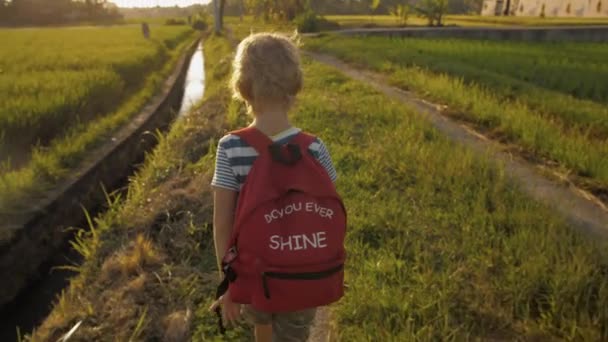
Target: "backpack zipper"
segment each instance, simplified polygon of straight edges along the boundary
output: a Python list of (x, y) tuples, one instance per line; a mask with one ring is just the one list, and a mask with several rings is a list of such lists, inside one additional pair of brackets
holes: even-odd
[(294, 273), (272, 272), (261, 272), (262, 279), (262, 283), (265, 297), (269, 300), (271, 298), (267, 280), (267, 277), (278, 279), (287, 280), (317, 280), (325, 278), (330, 276), (342, 270), (344, 265), (341, 264), (333, 268), (318, 272)]

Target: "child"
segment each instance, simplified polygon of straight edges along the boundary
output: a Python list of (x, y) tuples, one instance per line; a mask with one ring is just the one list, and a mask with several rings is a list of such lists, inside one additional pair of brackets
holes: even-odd
[[(301, 129), (291, 126), (287, 113), (293, 105), (296, 96), (302, 87), (302, 75), (298, 50), (294, 44), (287, 38), (277, 34), (262, 33), (252, 35), (242, 41), (238, 47), (233, 66), (232, 86), (235, 98), (245, 102), (254, 120), (249, 127), (254, 127), (276, 143), (285, 144), (300, 133)], [(221, 139), (218, 147), (215, 172), (212, 184), (214, 191), (214, 237), (218, 265), (224, 259), (233, 229), (236, 205), (239, 194), (247, 179), (247, 175), (259, 154), (238, 135), (228, 134)], [(315, 315), (315, 308), (291, 312), (271, 313), (256, 311), (252, 306), (235, 304), (227, 292), (211, 307), (214, 309), (221, 304), (223, 320), (230, 323), (240, 318), (241, 314), (255, 325), (256, 341), (306, 341)], [(322, 141), (317, 138), (309, 145), (308, 150), (325, 169), (331, 181), (335, 182), (337, 175), (327, 150)]]

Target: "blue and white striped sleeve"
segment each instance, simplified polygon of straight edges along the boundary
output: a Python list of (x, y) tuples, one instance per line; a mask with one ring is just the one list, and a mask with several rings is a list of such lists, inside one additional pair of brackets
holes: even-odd
[(239, 183), (235, 175), (224, 147), (220, 142), (217, 149), (216, 158), (215, 170), (211, 185), (215, 187), (231, 190), (238, 192), (240, 191)]
[(337, 173), (334, 166), (329, 153), (325, 145), (321, 139), (317, 138), (309, 148), (315, 157), (326, 170), (331, 180), (335, 183), (337, 179)]

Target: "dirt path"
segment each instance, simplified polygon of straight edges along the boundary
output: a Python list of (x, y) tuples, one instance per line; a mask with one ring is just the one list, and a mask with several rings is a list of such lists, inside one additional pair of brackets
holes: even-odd
[(595, 197), (571, 184), (562, 184), (542, 176), (536, 166), (507, 151), (505, 146), (486, 138), (465, 125), (455, 122), (442, 114), (440, 105), (433, 104), (418, 98), (412, 93), (387, 85), (382, 75), (369, 71), (362, 71), (354, 68), (334, 57), (316, 53), (304, 52), (317, 61), (335, 68), (353, 79), (364, 82), (390, 97), (416, 109), (418, 113), (451, 139), (464, 145), (478, 153), (489, 155), (504, 166), (506, 174), (512, 179), (518, 182), (523, 190), (536, 200), (546, 203), (553, 207), (559, 212), (573, 225), (588, 233), (608, 238), (608, 209)]
[(331, 310), (327, 307), (323, 307), (318, 309), (308, 342), (327, 342), (331, 340), (330, 332), (331, 332), (330, 326), (331, 316)]

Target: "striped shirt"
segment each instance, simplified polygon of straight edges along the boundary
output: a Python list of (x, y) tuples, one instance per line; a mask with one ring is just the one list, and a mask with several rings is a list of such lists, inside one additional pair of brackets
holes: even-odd
[[(252, 166), (258, 155), (257, 151), (238, 136), (230, 134), (220, 139), (217, 150), (215, 172), (211, 185), (217, 187), (239, 192), (244, 184), (247, 176)], [(328, 151), (326, 147), (320, 139), (316, 138), (314, 142), (309, 146), (309, 151), (320, 163), (326, 170), (332, 181), (336, 182), (337, 174)], [(270, 137), (274, 142), (281, 144), (287, 143), (301, 131), (300, 129), (293, 127), (277, 135)]]

